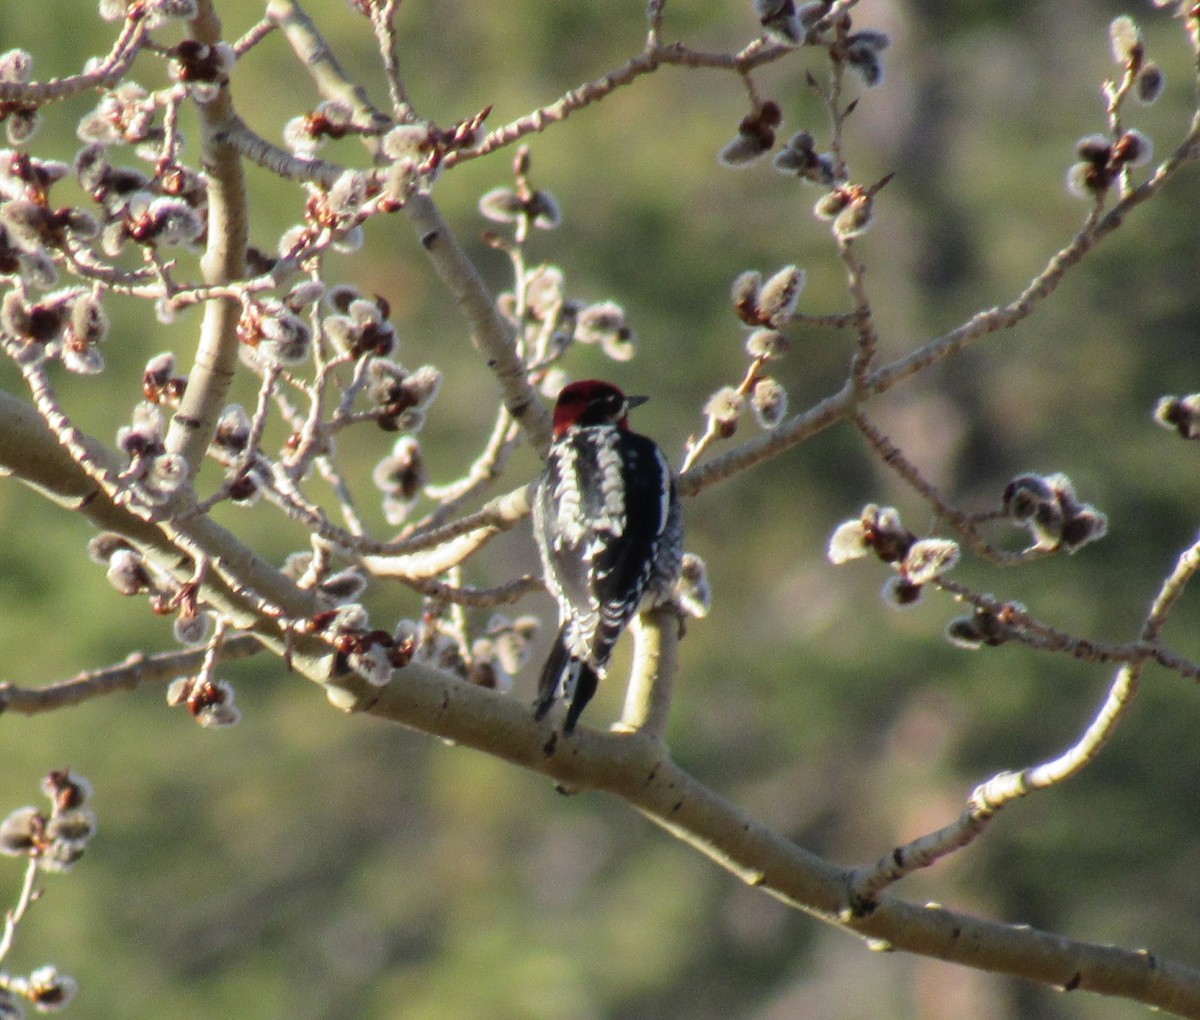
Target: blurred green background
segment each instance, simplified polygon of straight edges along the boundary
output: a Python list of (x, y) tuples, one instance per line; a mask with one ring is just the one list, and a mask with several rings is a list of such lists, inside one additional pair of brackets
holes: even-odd
[[(42, 717), (0, 719), (0, 813), (35, 800), (40, 775), (67, 764), (94, 780), (101, 834), (69, 877), (50, 876), (7, 966), (23, 971), (50, 960), (82, 982), (74, 1018), (651, 1018), (1101, 1018), (1141, 1017), (1141, 1006), (1052, 991), (865, 947), (751, 890), (609, 798), (557, 796), (548, 781), (426, 737), (331, 711), (319, 692), (266, 660), (229, 667), (245, 717), (233, 731), (203, 732), (152, 688)], [(966, 654), (939, 637), (956, 608), (942, 597), (897, 614), (875, 598), (885, 573), (867, 564), (834, 569), (823, 556), (827, 534), (866, 501), (896, 502), (918, 529), (929, 514), (841, 427), (686, 504), (688, 546), (706, 558), (715, 590), (712, 615), (690, 627), (669, 738), (677, 758), (699, 777), (807, 847), (840, 862), (861, 863), (956, 816), (975, 782), (1056, 753), (1077, 738), (1108, 686), (1107, 669), (1013, 648)], [(968, 561), (961, 578), (1085, 636), (1132, 640), (1159, 579), (1197, 529), (1198, 454), (1149, 422), (1158, 395), (1200, 390), (1198, 176), (1189, 172), (1085, 262), (1033, 318), (872, 405), (872, 414), (956, 501), (987, 507), (1016, 472), (1064, 470), (1111, 517), (1110, 537), (1080, 554), (1002, 573)], [(857, 23), (892, 33), (885, 85), (866, 94), (848, 129), (848, 156), (858, 181), (896, 172), (860, 250), (888, 358), (1019, 292), (1080, 224), (1086, 208), (1062, 187), (1077, 137), (1104, 128), (1100, 83), (1113, 72), (1106, 30), (1117, 3), (862, 2)], [(746, 107), (734, 75), (665, 68), (531, 141), (535, 182), (560, 198), (564, 227), (533, 239), (529, 257), (561, 265), (573, 297), (623, 302), (641, 339), (636, 360), (614, 367), (588, 348), (566, 366), (654, 396), (638, 418), (677, 462), (708, 392), (739, 379), (745, 362), (727, 288), (739, 271), (798, 263), (810, 273), (802, 311), (843, 311), (849, 304), (827, 229), (809, 213), (817, 194), (761, 165), (733, 173), (714, 163)], [(1151, 669), (1136, 706), (1100, 759), (1075, 781), (1005, 811), (978, 845), (901, 886), (902, 895), (1200, 963), (1200, 698), (1189, 681)], [(499, 125), (614, 67), (642, 46), (643, 2), (411, 2), (400, 6), (401, 64), (416, 108), (445, 126), (491, 103)], [(12, 482), (0, 485), (0, 641), (4, 680), (37, 685), (172, 642), (140, 600), (120, 600), (84, 556), (88, 529)], [(436, 482), (461, 473), (487, 434), (493, 385), (403, 218), (371, 223), (365, 254), (335, 258), (330, 273), (391, 300), (407, 365), (436, 362), (448, 376), (425, 433)], [(145, 357), (168, 347), (190, 350), (198, 314), (164, 327), (133, 301), (116, 301), (103, 381), (62, 387), (80, 426), (110, 440), (134, 399)], [(81, 3), (8, 0), (0, 7), (0, 47), (32, 50), (37, 77), (67, 73), (107, 47), (112, 31)], [(270, 139), (317, 96), (280, 37), (271, 37), (238, 68), (233, 89), (243, 117)], [(1192, 100), (1187, 46), (1167, 14), (1139, 3), (1150, 54), (1169, 74), (1164, 98), (1127, 116), (1166, 153), (1186, 128)], [(497, 291), (507, 285), (505, 260), (480, 242), (479, 194), (509, 180), (509, 153), (449, 173), (435, 196)], [(798, 410), (837, 388), (851, 356), (849, 335), (798, 328), (777, 374)], [(665, 34), (703, 48), (734, 50), (755, 37), (749, 1), (670, 0)], [(804, 126), (827, 138), (824, 115), (804, 89), (804, 70), (824, 75), (824, 57), (807, 52), (761, 72), (759, 88), (784, 108), (784, 136)], [(308, 9), (379, 103), (385, 96), (367, 23), (341, 0), (313, 0)], [(251, 168), (255, 243), (268, 248), (299, 212), (302, 197)], [(306, 539), (263, 507), (219, 516), (277, 562)], [(524, 529), (493, 544), (471, 577), (496, 584), (535, 563)], [(49, 109), (33, 150), (69, 161), (86, 100)], [(360, 485), (390, 443), (379, 433), (344, 439), (345, 462)], [(1195, 596), (1186, 598), (1166, 634), (1172, 648), (1200, 658)], [(371, 606), (379, 622), (419, 611), (408, 592), (378, 587)], [(261, 15), (259, 4), (222, 4), (230, 39)], [(611, 683), (588, 714), (592, 726), (614, 717), (623, 692)], [(0, 862), (0, 904), (16, 897), (20, 862)], [(133, 77), (158, 86), (160, 66), (142, 56)], [(514, 486), (537, 470), (524, 452), (505, 481)], [(362, 162), (346, 142), (325, 155)], [(532, 666), (513, 696), (532, 698)], [(19, 393), (20, 379), (4, 365), (0, 382)], [(521, 607), (551, 617), (546, 596)]]

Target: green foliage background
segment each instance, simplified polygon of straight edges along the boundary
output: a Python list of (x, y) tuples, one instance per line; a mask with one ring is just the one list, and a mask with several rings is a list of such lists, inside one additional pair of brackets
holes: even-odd
[[(609, 799), (558, 796), (547, 782), (468, 751), (332, 711), (318, 692), (266, 660), (230, 668), (246, 718), (232, 732), (203, 732), (150, 689), (44, 717), (0, 719), (0, 812), (34, 799), (39, 775), (65, 763), (95, 780), (101, 834), (70, 877), (50, 879), (9, 964), (26, 970), (50, 959), (83, 983), (73, 1017), (738, 1018), (1117, 1018), (1143, 1015), (1138, 1006), (1050, 992), (901, 956), (878, 955), (751, 890)], [(711, 617), (690, 627), (669, 741), (694, 773), (809, 848), (857, 864), (954, 817), (976, 781), (1054, 754), (1074, 740), (1104, 694), (1108, 671), (1011, 647), (969, 655), (939, 638), (955, 607), (937, 596), (900, 615), (874, 597), (884, 574), (863, 564), (834, 570), (823, 556), (828, 532), (867, 501), (896, 502), (918, 528), (928, 515), (843, 427), (687, 504), (688, 545), (707, 559), (716, 594)], [(1197, 529), (1197, 453), (1149, 423), (1156, 396), (1200, 390), (1197, 210), (1200, 184), (1187, 172), (1074, 273), (1037, 315), (872, 407), (903, 448), (959, 501), (989, 506), (1015, 472), (1064, 470), (1111, 517), (1111, 536), (1077, 556), (1006, 572), (967, 563), (964, 578), (1083, 635), (1131, 640), (1158, 581)], [(849, 157), (858, 181), (896, 171), (862, 250), (887, 356), (895, 356), (1018, 292), (1080, 224), (1086, 209), (1061, 184), (1078, 136), (1104, 128), (1099, 83), (1113, 72), (1105, 27), (1119, 5), (863, 0), (858, 22), (893, 33), (885, 87), (866, 93), (849, 129)], [(727, 290), (738, 271), (797, 263), (810, 272), (803, 311), (844, 311), (843, 275), (809, 190), (761, 165), (734, 173), (713, 159), (746, 109), (733, 75), (664, 69), (531, 141), (535, 182), (560, 198), (565, 226), (534, 240), (530, 255), (562, 266), (572, 295), (623, 302), (642, 340), (638, 358), (615, 368), (584, 350), (567, 367), (654, 395), (638, 418), (677, 461), (707, 392), (738, 379), (745, 361)], [(1151, 669), (1135, 709), (1103, 756), (1076, 781), (1007, 810), (977, 846), (904, 885), (905, 895), (1200, 963), (1199, 695), (1186, 680)], [(416, 108), (445, 125), (493, 103), (490, 125), (503, 123), (610, 69), (642, 46), (643, 2), (410, 2), (401, 7), (402, 66)], [(38, 685), (170, 641), (167, 624), (114, 594), (84, 555), (87, 529), (12, 482), (0, 485), (0, 676)], [(400, 216), (370, 225), (367, 252), (337, 265), (345, 279), (391, 300), (407, 363), (437, 362), (449, 377), (426, 432), (437, 480), (463, 470), (486, 434), (494, 386)], [(196, 313), (167, 328), (129, 301), (116, 303), (105, 377), (63, 390), (81, 425), (109, 438), (131, 405), (145, 357), (169, 346), (189, 350)], [(38, 77), (71, 72), (112, 37), (86, 4), (8, 0), (0, 8), (0, 48), (30, 48)], [(239, 66), (233, 87), (242, 116), (269, 138), (317, 97), (281, 38), (272, 37)], [(1151, 56), (1168, 70), (1168, 94), (1129, 118), (1166, 152), (1185, 128), (1192, 98), (1185, 44), (1165, 14), (1139, 5)], [(479, 241), (478, 195), (508, 179), (508, 154), (450, 173), (434, 193), (498, 291), (507, 285), (504, 260)], [(779, 373), (798, 409), (838, 386), (851, 354), (848, 335), (799, 328)], [(749, 2), (670, 1), (666, 33), (712, 49), (734, 49), (755, 37)], [(341, 0), (308, 5), (347, 67), (384, 101), (368, 25)], [(818, 53), (764, 70), (759, 87), (783, 105), (786, 129), (827, 130), (802, 76), (826, 70)], [(252, 168), (256, 243), (268, 248), (299, 212), (301, 198)], [(277, 560), (304, 542), (263, 508), (222, 516)], [(524, 531), (495, 544), (475, 577), (490, 584), (533, 566), (532, 545)], [(34, 151), (69, 160), (83, 103), (49, 109)], [(361, 436), (342, 450), (360, 480), (387, 447), (386, 436)], [(1173, 648), (1200, 657), (1191, 596), (1167, 633)], [(382, 618), (419, 611), (404, 591), (377, 589), (373, 605)], [(258, 4), (222, 4), (230, 39), (261, 15)], [(614, 716), (622, 693), (613, 683), (588, 714), (594, 726)], [(0, 867), (0, 896), (15, 897), (20, 867)], [(161, 69), (142, 56), (133, 77), (157, 85)], [(537, 470), (527, 454), (512, 467), (513, 484)], [(361, 161), (350, 142), (329, 158)], [(548, 599), (527, 603), (549, 619)], [(513, 696), (532, 696), (527, 674)]]

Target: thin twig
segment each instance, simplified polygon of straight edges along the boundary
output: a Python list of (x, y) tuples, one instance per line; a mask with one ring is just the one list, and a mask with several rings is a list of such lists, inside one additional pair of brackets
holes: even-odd
[[(37, 688), (22, 687), (11, 683), (0, 683), (0, 713), (9, 711), (24, 715), (31, 715), (77, 705), (114, 692), (135, 690), (143, 684), (167, 681), (177, 676), (193, 674), (199, 670), (208, 651), (205, 647), (149, 655), (134, 653), (117, 665), (82, 672), (71, 678)], [(262, 642), (251, 635), (244, 634), (225, 639), (219, 650), (220, 661), (229, 662), (255, 655), (263, 650)]]
[(3, 932), (0, 936), (0, 963), (4, 960), (13, 947), (17, 930), (32, 903), (37, 899), (36, 881), (40, 870), (39, 859), (36, 856), (29, 858), (16, 904), (5, 913)]
[(1200, 565), (1200, 539), (1181, 554), (1172, 573), (1165, 579), (1150, 608), (1138, 642), (1124, 646), (1105, 646), (1067, 636), (1035, 622), (1025, 612), (968, 594), (963, 587), (939, 580), (939, 585), (992, 612), (1007, 608), (1017, 639), (1025, 641), (1022, 632), (1038, 634), (1046, 640), (1030, 643), (1095, 661), (1126, 660), (1117, 671), (1102, 704), (1079, 739), (1063, 753), (1038, 765), (1015, 772), (1003, 772), (976, 788), (959, 818), (949, 825), (895, 849), (873, 865), (856, 870), (853, 880), (854, 894), (863, 908), (875, 902), (886, 887), (973, 842), (1002, 808), (1029, 794), (1050, 788), (1075, 775), (1094, 760), (1111, 737), (1137, 693), (1145, 660), (1152, 659), (1191, 677), (1200, 676), (1200, 668), (1158, 648), (1153, 642), (1178, 598)]
[(979, 312), (959, 326), (869, 375), (865, 393), (858, 394), (850, 383), (771, 432), (759, 436), (686, 472), (679, 481), (679, 494), (690, 496), (782, 453), (849, 416), (865, 397), (876, 397), (998, 331), (1015, 328), (1055, 291), (1070, 270), (1117, 229), (1137, 206), (1155, 196), (1183, 166), (1200, 158), (1200, 112), (1196, 114), (1184, 139), (1148, 180), (1121, 198), (1109, 212), (1080, 230), (1064, 248), (1052, 256), (1043, 270), (1009, 303)]
[[(1034, 547), (1023, 551), (1011, 551), (999, 549), (990, 544), (978, 531), (977, 524), (982, 516), (978, 514), (970, 514), (949, 503), (934, 486), (879, 427), (863, 411), (856, 411), (852, 416), (852, 421), (885, 465), (892, 469), (934, 509), (940, 519), (946, 522), (974, 553), (999, 566), (1016, 566), (1054, 553), (1055, 549)], [(983, 519), (989, 519), (993, 514), (982, 515)]]
[(451, 606), (465, 606), (483, 608), (515, 602), (527, 594), (544, 589), (540, 578), (529, 575), (524, 575), (501, 585), (485, 588), (446, 583), (429, 578), (397, 577), (401, 582), (426, 596)]
[(395, 119), (402, 124), (412, 120), (414, 115), (399, 68), (399, 50), (395, 27), (395, 15), (399, 0), (382, 0), (381, 4), (371, 4), (368, 9), (382, 60)]
[(127, 18), (108, 55), (91, 70), (75, 75), (38, 82), (0, 81), (0, 103), (35, 104), (63, 101), (93, 90), (111, 88), (123, 79), (146, 40), (146, 27), (144, 17)]

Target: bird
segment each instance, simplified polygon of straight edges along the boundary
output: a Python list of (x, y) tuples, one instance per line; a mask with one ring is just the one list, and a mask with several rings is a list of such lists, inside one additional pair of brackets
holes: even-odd
[(604, 675), (616, 642), (644, 601), (668, 602), (681, 568), (683, 533), (680, 507), (670, 466), (656, 442), (630, 429), (627, 414), (649, 398), (626, 395), (610, 382), (592, 379), (567, 384), (558, 395), (553, 413), (553, 439), (533, 496), (533, 527), (547, 588), (558, 604), (559, 627), (541, 674), (534, 706), (536, 720), (544, 718), (560, 693), (567, 706), (563, 734), (570, 735)]

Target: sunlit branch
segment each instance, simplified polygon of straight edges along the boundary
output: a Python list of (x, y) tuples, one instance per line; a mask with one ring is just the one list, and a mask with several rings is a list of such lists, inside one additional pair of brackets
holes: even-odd
[(623, 709), (617, 728), (624, 731), (638, 731), (663, 741), (668, 721), (675, 677), (678, 670), (678, 649), (681, 623), (673, 606), (665, 605), (643, 612), (636, 617), (632, 629), (634, 640), (634, 656)]
[(300, 64), (312, 78), (325, 98), (340, 101), (354, 111), (359, 123), (364, 127), (378, 128), (387, 124), (389, 119), (373, 106), (365, 89), (350, 79), (341, 66), (332, 50), (301, 5), (293, 0), (268, 0), (265, 13), (281, 30), (297, 56)]
[(0, 103), (37, 104), (62, 101), (92, 90), (110, 88), (120, 82), (132, 64), (145, 42), (146, 28), (144, 18), (126, 18), (109, 54), (92, 69), (76, 75), (39, 82), (0, 81)]
[(412, 577), (393, 575), (404, 584), (426, 596), (450, 605), (484, 608), (515, 602), (527, 594), (544, 589), (540, 578), (525, 575), (501, 585), (485, 588), (440, 582), (429, 577)]
[(1080, 942), (1023, 925), (1005, 925), (929, 905), (923, 906), (888, 897), (866, 913), (853, 895), (853, 874), (803, 850), (709, 789), (672, 762), (658, 738), (639, 732), (599, 732), (582, 727), (566, 741), (544, 724), (535, 723), (526, 707), (507, 697), (463, 682), (422, 674), (374, 693), (361, 684), (358, 706), (371, 714), (425, 731), (547, 775), (564, 789), (597, 789), (616, 796), (747, 883), (796, 908), (892, 948), (1055, 985), (1125, 997), (1187, 1016), (1200, 1015), (1200, 970), (1141, 952)]
[[(1180, 593), (1200, 565), (1200, 541), (1184, 551), (1153, 602), (1139, 642), (1124, 646), (1105, 646), (1078, 639), (1036, 623), (1027, 613), (1010, 607), (1014, 638), (1038, 648), (1066, 652), (1078, 658), (1094, 661), (1125, 660), (1125, 665), (1118, 669), (1101, 706), (1077, 742), (1060, 755), (1037, 766), (999, 774), (976, 789), (956, 822), (897, 848), (870, 867), (857, 870), (854, 880), (855, 894), (863, 904), (874, 903), (885, 888), (976, 840), (999, 810), (1018, 799), (1061, 783), (1079, 772), (1097, 757), (1126, 713), (1139, 688), (1144, 663), (1151, 659), (1186, 676), (1200, 676), (1200, 668), (1158, 647), (1154, 641)], [(993, 600), (968, 595), (962, 587), (941, 580), (940, 585), (993, 612), (1002, 607)]]
[[(200, 120), (200, 139), (207, 179), (208, 209), (207, 246), (200, 265), (204, 281), (210, 285), (225, 284), (245, 277), (245, 258), (249, 224), (244, 174), (238, 152), (218, 136), (221, 128), (234, 114), (228, 82), (223, 82), (211, 102), (196, 105)], [(198, 347), (178, 411), (172, 418), (165, 441), (167, 450), (183, 455), (194, 478), (210, 443), (236, 368), (239, 342), (236, 330), (241, 307), (239, 302), (227, 297), (206, 303)], [(214, 46), (222, 41), (221, 24), (211, 0), (198, 0), (198, 14), (191, 24), (196, 40)]]
[[(19, 686), (11, 683), (0, 683), (0, 711), (28, 715), (74, 706), (114, 692), (133, 691), (147, 683), (167, 682), (177, 676), (195, 673), (202, 665), (207, 651), (204, 647), (148, 655), (135, 652), (118, 664), (100, 669), (84, 671), (71, 678), (36, 688)], [(219, 662), (229, 662), (255, 655), (263, 650), (262, 642), (250, 635), (238, 635), (225, 639), (218, 652)]]
[(27, 863), (22, 883), (16, 904), (5, 912), (3, 930), (0, 934), (0, 963), (4, 960), (11, 951), (15, 941), (16, 932), (32, 904), (37, 898), (36, 882), (40, 871), (40, 865), (37, 857), (31, 857)]

